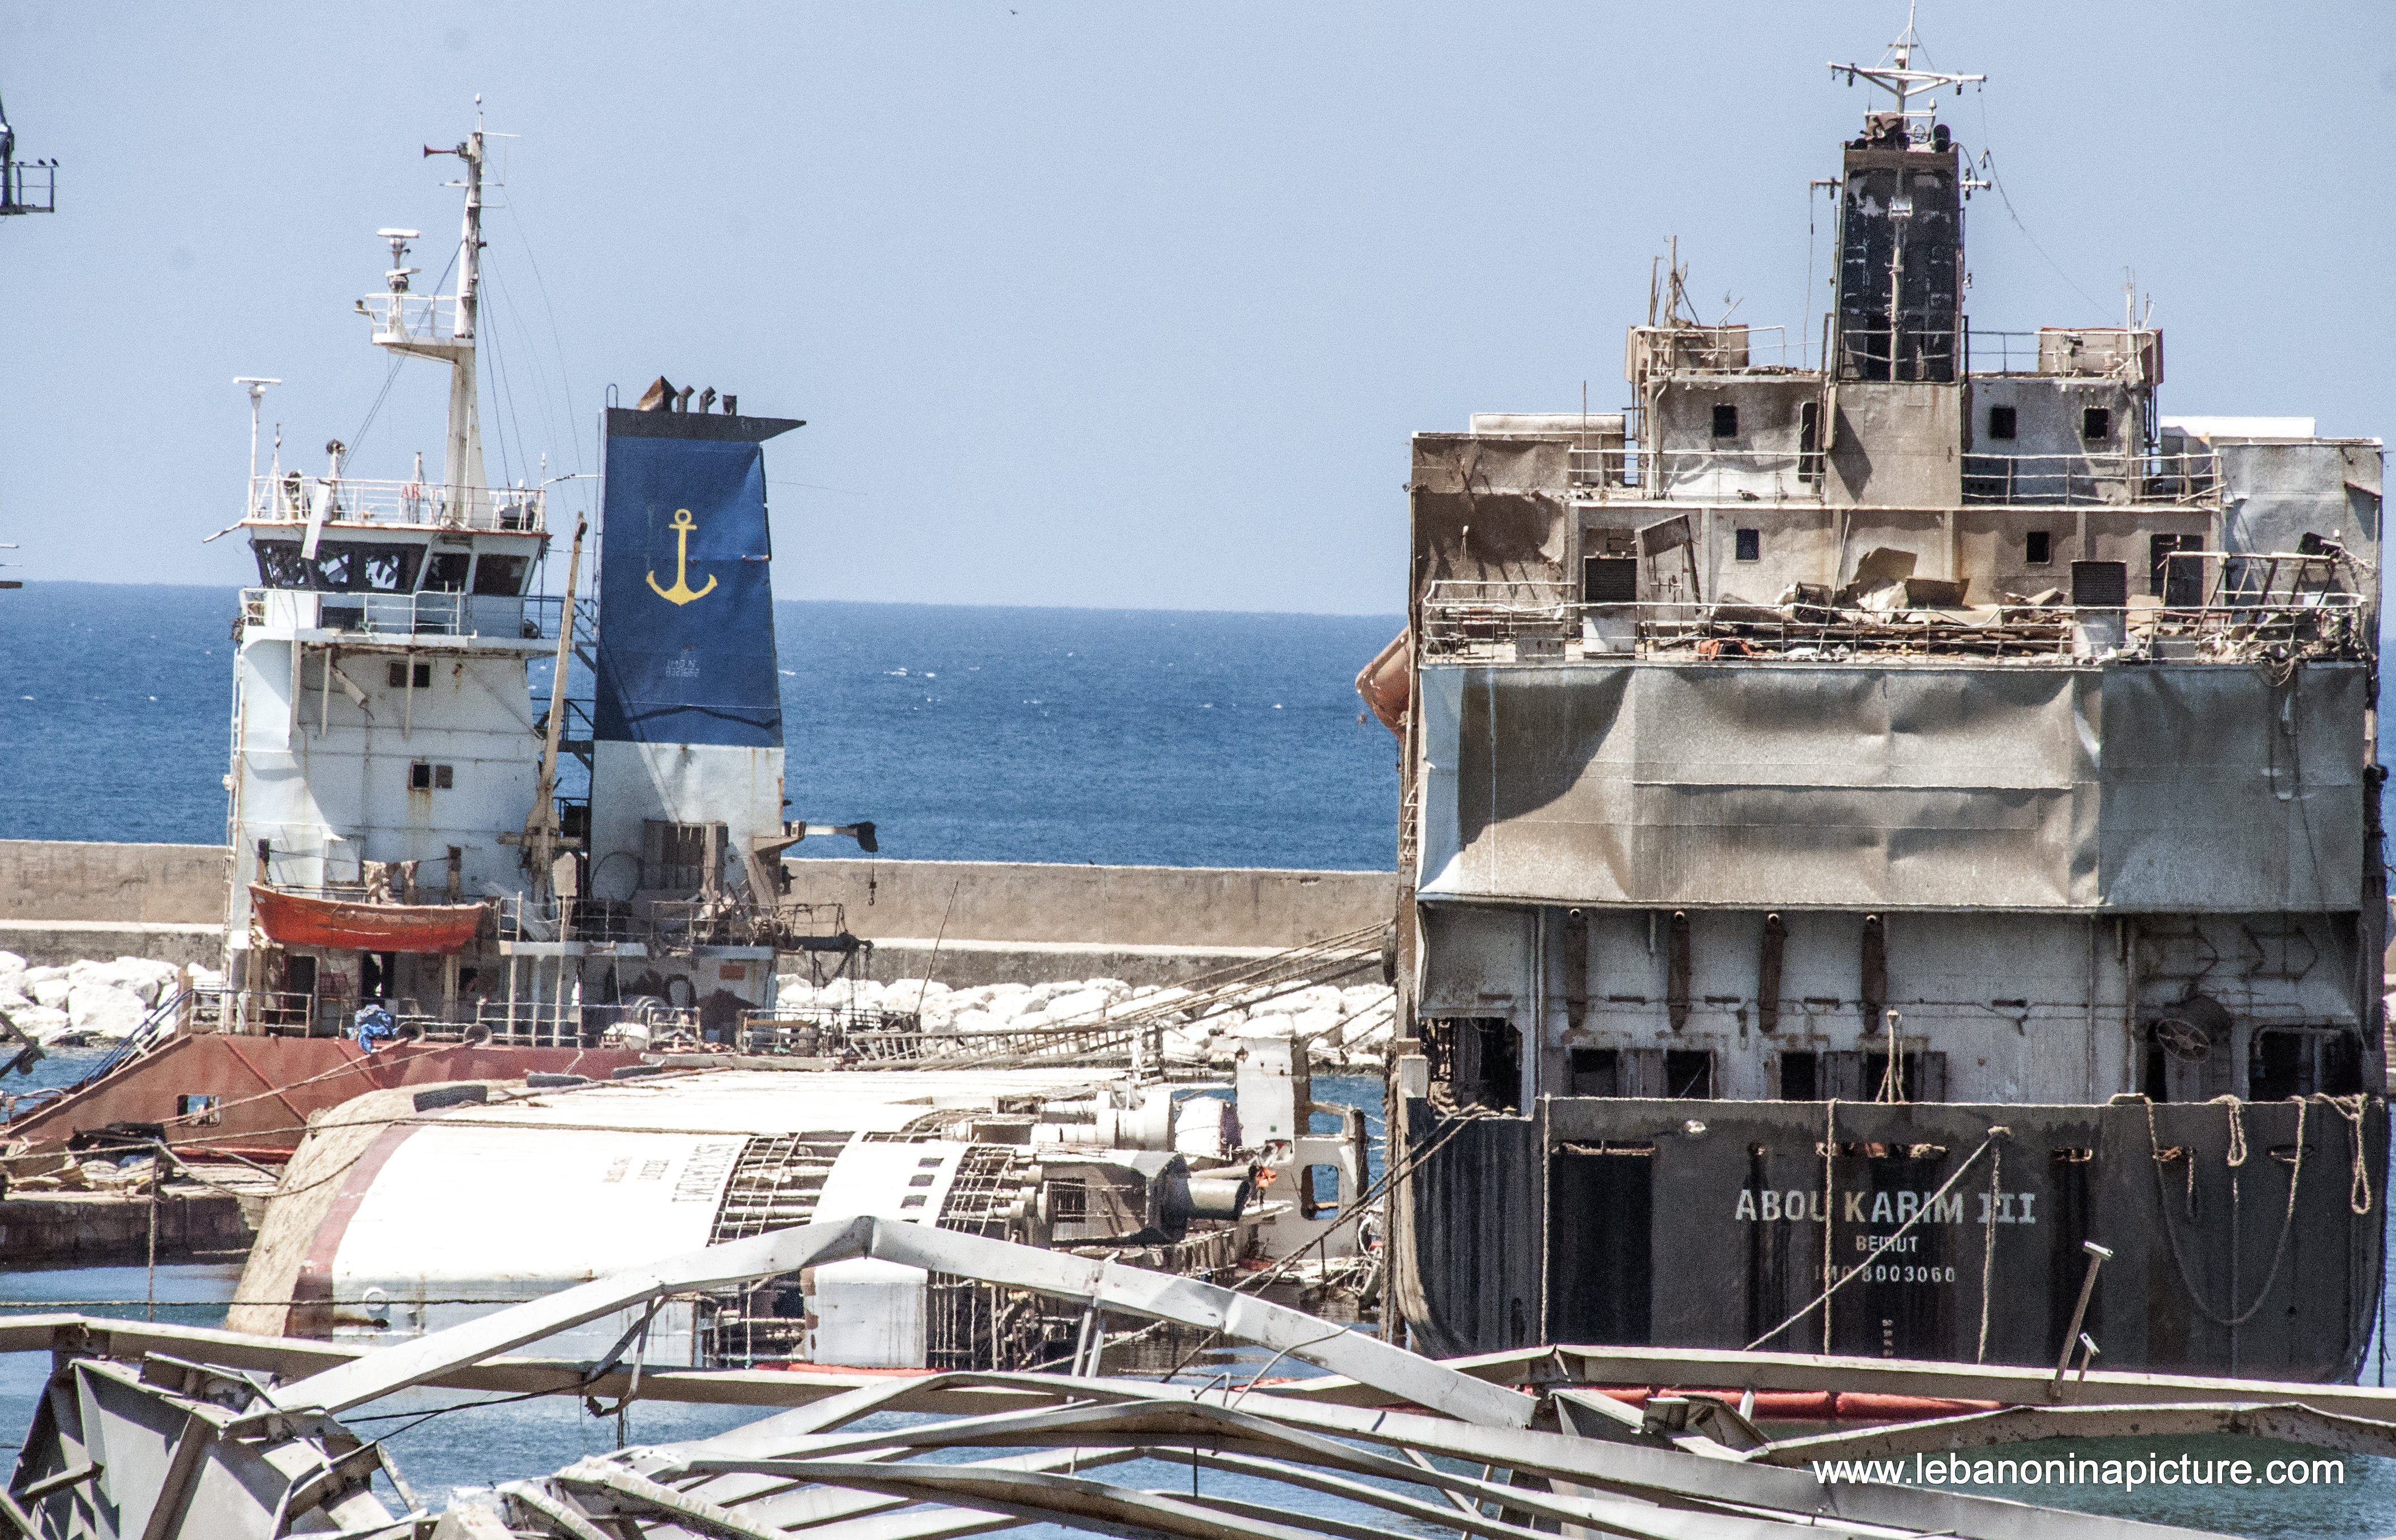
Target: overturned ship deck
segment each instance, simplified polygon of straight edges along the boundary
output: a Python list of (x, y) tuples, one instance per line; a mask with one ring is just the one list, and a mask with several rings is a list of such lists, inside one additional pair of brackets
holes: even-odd
[(2381, 447), (2291, 419), (2160, 417), (2162, 336), (2148, 325), (1984, 333), (1963, 315), (1963, 204), (1972, 169), (1922, 93), (1973, 79), (1910, 69), (1907, 45), (1888, 69), (1857, 71), (1897, 98), (1842, 150), (1836, 292), (1821, 354), (1684, 314), (1677, 268), (1629, 342), (1626, 413), (1491, 416), (1414, 441), (1400, 932), (1406, 1054), (1394, 1060), (1394, 1312), (1430, 1351), (1488, 1351), (1549, 1340), (1790, 1348), (2028, 1365), (2097, 1350), (2111, 1366), (2337, 1379), (2356, 1370), (2381, 1283), (2387, 1129), (2379, 966), (2386, 925), (2375, 754)]

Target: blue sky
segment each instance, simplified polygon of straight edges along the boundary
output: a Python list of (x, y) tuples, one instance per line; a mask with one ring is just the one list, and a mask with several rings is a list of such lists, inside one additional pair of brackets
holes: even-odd
[[(1829, 224), (1818, 203), (1808, 293), (1808, 192), (1869, 103), (1822, 64), (1876, 59), (1903, 19), (1897, 5), (1233, 4), (644, 4), (63, 6), (0, 0), (0, 88), (22, 153), (61, 159), (60, 213), (0, 226), (0, 528), (32, 580), (239, 581), (238, 542), (196, 543), (237, 514), (247, 433), (237, 374), (283, 377), (268, 405), (300, 462), (355, 434), (385, 377), (350, 301), (379, 285), (379, 226), (417, 226), (428, 279), (446, 262), (459, 209), (420, 144), (455, 142), (483, 93), (488, 127), (512, 134), (491, 237), (486, 422), (492, 469), (596, 469), (593, 418), (611, 382), (630, 396), (659, 371), (811, 425), (769, 449), (783, 598), (1391, 613), (1402, 605), (1407, 433), (1461, 426), (1470, 411), (1620, 405), (1622, 327), (1644, 311), (1650, 259), (1674, 233), (1706, 307), (1810, 332), (1827, 298)], [(2328, 432), (2382, 435), (2389, 426), (2387, 151), (2396, 106), (2396, 17), (2387, 6), (1923, 5), (1932, 62), (1992, 77), (1942, 112), (1973, 153), (1990, 147), (2023, 232), (1992, 192), (1968, 206), (1976, 326), (2115, 322), (2130, 268), (2168, 335), (2167, 412), (2315, 415)], [(360, 446), (359, 473), (399, 474), (417, 447), (437, 460), (442, 384), (433, 365), (409, 364)]]

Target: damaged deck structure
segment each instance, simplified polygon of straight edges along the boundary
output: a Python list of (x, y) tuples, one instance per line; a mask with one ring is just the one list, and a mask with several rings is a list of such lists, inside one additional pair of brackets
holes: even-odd
[[(1228, 1288), (882, 1218), (859, 1217), (714, 1245), (369, 1354), (260, 1336), (57, 1318), (0, 1321), (0, 1348), (52, 1347), (60, 1360), (8, 1485), (0, 1520), (53, 1540), (238, 1540), (324, 1532), (382, 1540), (498, 1533), (561, 1537), (958, 1536), (1043, 1521), (1101, 1534), (1320, 1536), (1604, 1534), (1672, 1540), (1920, 1535), (2157, 1540), (2191, 1532), (1928, 1489), (1817, 1479), (1725, 1402), (1667, 1397), (1637, 1411), (1574, 1378), (1566, 1348), (1532, 1362), (1444, 1364)], [(509, 1358), (516, 1348), (683, 1294), (844, 1261), (934, 1268), (1038, 1292), (1095, 1317), (1172, 1322), (1275, 1349), (1275, 1359), (1245, 1384), (1160, 1382), (1102, 1375), (1094, 1358), (1067, 1374), (945, 1374), (872, 1380), (667, 1370), (657, 1377), (670, 1397), (788, 1407), (717, 1437), (592, 1454), (547, 1477), (507, 1481), (434, 1512), (417, 1503), (391, 1454), (339, 1420), (394, 1393), (426, 1386), (639, 1394), (637, 1368)], [(2127, 1432), (2162, 1414), (2332, 1443), (2396, 1442), (2389, 1423), (2293, 1404), (2153, 1405), (2154, 1382), (2144, 1407), (2074, 1407), (2090, 1431)], [(2006, 1435), (2003, 1411), (1974, 1432), (1925, 1434), (1914, 1447), (1960, 1447)], [(1326, 1378), (1260, 1383), (1285, 1360), (1311, 1362)], [(2012, 1421), (2040, 1430), (2063, 1412)]]
[[(2296, 420), (2162, 416), (2163, 336), (2134, 312), (2121, 326), (1986, 333), (1964, 316), (1963, 210), (1972, 169), (1924, 93), (1977, 79), (1913, 70), (1910, 40), (1867, 78), (1896, 95), (1840, 153), (1837, 292), (1817, 352), (1685, 314), (1677, 266), (1627, 345), (1628, 412), (1496, 416), (1415, 439), (1401, 882), (1402, 1012), (1416, 1051), (1394, 1061), (1395, 1163), (1419, 1162), (1393, 1220), (1395, 1300), (1417, 1342), (1443, 1354), (1571, 1340), (2050, 1364), (2084, 1333), (2111, 1365), (2333, 1379), (2353, 1374), (2380, 1288), (2386, 1134), (2379, 969), (2386, 925), (2375, 750), (2382, 448)], [(2093, 1242), (2110, 1252), (2076, 1324)]]

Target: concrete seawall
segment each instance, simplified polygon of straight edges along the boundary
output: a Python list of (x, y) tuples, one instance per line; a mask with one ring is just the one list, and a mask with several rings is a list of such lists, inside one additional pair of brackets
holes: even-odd
[[(1240, 961), (1387, 922), (1394, 912), (1395, 880), (1391, 873), (892, 860), (845, 857), (790, 861), (792, 899), (844, 905), (849, 929), (876, 944), (876, 971), (886, 977), (925, 976), (955, 985), (1105, 976), (1140, 983), (1174, 983)], [(230, 858), (220, 846), (0, 841), (0, 946), (39, 964), (129, 953), (172, 962), (213, 962), (219, 955)]]

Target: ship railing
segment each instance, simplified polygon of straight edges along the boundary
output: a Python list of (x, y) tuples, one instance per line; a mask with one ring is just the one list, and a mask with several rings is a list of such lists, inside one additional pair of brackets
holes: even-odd
[(619, 900), (579, 896), (539, 896), (518, 892), (503, 896), (498, 902), (497, 933), (501, 941), (526, 941), (646, 942), (651, 936), (651, 926), (632, 905)]
[(1567, 452), (1567, 480), (1576, 496), (1603, 498), (1616, 488), (1635, 489), (1643, 499), (1664, 498), (1725, 502), (1739, 500), (1819, 500), (1823, 456), (1811, 450), (1758, 448), (1643, 450), (1632, 445), (1570, 448)]
[(886, 1059), (913, 1056), (911, 1053), (894, 1052), (891, 1045), (910, 1042), (921, 1036), (917, 1016), (844, 1002), (787, 1004), (740, 1013), (737, 1042), (746, 1052), (804, 1057)]
[(1530, 662), (1622, 657), (1833, 661), (1857, 657), (2073, 657), (2106, 653), (2175, 661), (2251, 664), (2263, 659), (2363, 660), (2376, 655), (2372, 611), (2363, 593), (2296, 586), (2271, 572), (2272, 558), (2241, 557), (2225, 562), (2207, 603), (2167, 604), (2147, 595), (2122, 606), (2017, 602), (1967, 607), (1900, 606), (1881, 613), (1805, 602), (1766, 605), (1737, 602), (1657, 601), (1628, 603), (1447, 601), (1435, 587), (1420, 619), (1421, 651), (1427, 660)]
[(194, 1016), (201, 1023), (213, 1020), (217, 1031), (240, 1035), (341, 1036), (353, 1026), (353, 1006), (349, 997), (303, 991), (221, 989), (195, 989)]
[(426, 1041), (474, 1042), (478, 1040), (497, 1045), (523, 1047), (573, 1047), (587, 1042), (584, 1016), (598, 1008), (567, 1004), (562, 1009), (555, 1000), (483, 1000), (476, 1004), (472, 1029), (427, 1020), (409, 1019), (402, 1025), (415, 1027)]
[(1813, 344), (1808, 338), (1792, 339), (1784, 325), (1750, 326), (1741, 324), (1634, 326), (1629, 331), (1627, 377), (1635, 384), (1657, 375), (1672, 377), (1802, 373), (1814, 368)]
[(697, 947), (750, 947), (772, 944), (781, 933), (774, 917), (726, 898), (617, 900), (592, 896), (544, 897), (518, 893), (499, 899), (497, 933), (501, 940), (534, 942), (575, 941), (599, 943), (635, 942), (672, 952)]
[(437, 636), (520, 640), (554, 640), (564, 603), (558, 596), (492, 595), (433, 591), (388, 593), (273, 588), (243, 591), (244, 621), (253, 625), (278, 623), (303, 630), (315, 629), (353, 632), (371, 637)]
[(383, 292), (359, 299), (354, 309), (374, 322), (373, 342), (381, 346), (473, 345), (473, 339), (459, 337), (459, 312), (457, 295)]
[(2002, 331), (1967, 327), (1965, 334), (1965, 373), (1977, 376), (2017, 376), (2120, 379), (2134, 384), (2160, 384), (2162, 370), (2161, 331), (2153, 328), (2087, 327), (2082, 328), (2049, 327), (2034, 331)]
[(546, 491), (538, 488), (453, 485), (430, 481), (307, 476), (295, 471), (252, 477), (246, 516), (251, 522), (420, 527), (515, 533), (540, 532), (545, 526)]
[(1963, 458), (1961, 500), (1967, 505), (2066, 506), (2140, 504), (2209, 504), (2217, 501), (2220, 483), (2216, 455), (2206, 450), (2177, 454), (2107, 453), (2030, 455), (1967, 454)]
[(20, 214), (55, 211), (55, 179), (58, 162), (48, 159), (31, 161), (0, 160), (0, 214)]
[(703, 947), (750, 947), (771, 944), (771, 923), (761, 924), (760, 916), (749, 907), (720, 896), (650, 901), (646, 906), (652, 935), (657, 944), (669, 950)]
[[(1576, 499), (1597, 500), (1626, 494), (1642, 500), (1813, 502), (1821, 498), (1826, 456), (1803, 448), (1644, 449), (1635, 444), (1606, 444), (1568, 447), (1566, 482)], [(1969, 454), (1962, 458), (1960, 500), (1966, 505), (2076, 506), (2135, 505), (2212, 505), (2219, 499), (2218, 457), (2206, 449), (2177, 454), (2096, 453), (2041, 455)]]

